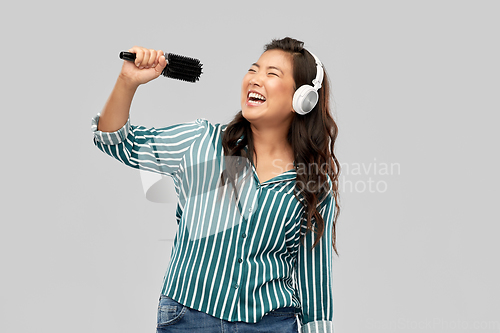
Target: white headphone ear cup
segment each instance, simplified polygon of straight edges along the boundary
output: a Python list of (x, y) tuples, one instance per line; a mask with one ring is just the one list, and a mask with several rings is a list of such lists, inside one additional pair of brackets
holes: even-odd
[(303, 85), (296, 90), (293, 97), (293, 109), (298, 113), (303, 115), (309, 113), (313, 109), (317, 102), (319, 97), (317, 91), (312, 86), (308, 85)]

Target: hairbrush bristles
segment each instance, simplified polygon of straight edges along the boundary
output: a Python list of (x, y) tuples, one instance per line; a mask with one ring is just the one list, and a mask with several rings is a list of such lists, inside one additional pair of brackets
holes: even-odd
[(198, 59), (188, 57), (170, 53), (166, 54), (167, 65), (162, 73), (164, 76), (185, 81), (190, 82), (194, 82), (198, 81), (200, 76), (202, 73), (202, 65)]
[[(170, 53), (166, 53), (165, 57), (167, 61), (167, 65), (162, 72), (163, 76), (184, 81), (193, 83), (199, 80), (199, 78), (202, 73), (202, 65), (198, 59), (196, 59), (180, 55)], [(124, 51), (120, 53), (120, 59), (134, 62), (136, 56), (135, 53), (127, 52)]]

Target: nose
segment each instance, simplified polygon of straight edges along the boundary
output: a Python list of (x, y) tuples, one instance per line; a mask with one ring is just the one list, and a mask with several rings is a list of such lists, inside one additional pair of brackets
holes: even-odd
[(262, 82), (262, 80), (259, 74), (257, 73), (256, 73), (250, 78), (249, 83), (250, 85), (254, 85), (261, 86)]
[(254, 78), (252, 78), (251, 80), (250, 78), (249, 84), (251, 85), (255, 85), (259, 86), (261, 85), (257, 82), (261, 82), (259, 81)]

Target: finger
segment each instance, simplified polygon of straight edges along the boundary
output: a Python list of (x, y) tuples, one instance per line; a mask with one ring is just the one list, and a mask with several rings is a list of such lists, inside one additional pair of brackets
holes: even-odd
[(156, 56), (155, 62), (155, 66), (154, 67), (156, 71), (161, 73), (165, 67), (166, 65), (166, 61), (164, 53), (162, 50), (158, 50)]
[(150, 68), (155, 66), (153, 66), (154, 64), (156, 59), (157, 53), (157, 51), (153, 49), (149, 49), (149, 57), (148, 61), (146, 65), (146, 68)]
[(134, 53), (135, 53), (136, 57), (134, 61), (135, 65), (138, 67), (140, 67), (144, 57), (144, 48), (143, 48), (139, 46), (135, 46), (130, 49), (127, 51)]
[(140, 69), (147, 68), (148, 63), (150, 58), (150, 50), (145, 48), (142, 49), (143, 57), (140, 63)]
[(167, 61), (164, 54), (163, 55), (163, 51), (158, 59), (158, 65), (160, 66), (158, 66), (160, 71), (164, 71), (163, 70), (166, 66), (167, 65)]
[(151, 67), (156, 67), (159, 63), (159, 58), (163, 55), (163, 51), (162, 50), (158, 50), (157, 52), (156, 50), (156, 56), (154, 60), (153, 66)]
[(167, 65), (167, 62), (165, 56), (162, 54), (161, 54), (158, 60), (158, 65), (154, 68), (157, 74), (158, 75), (162, 74), (164, 70)]

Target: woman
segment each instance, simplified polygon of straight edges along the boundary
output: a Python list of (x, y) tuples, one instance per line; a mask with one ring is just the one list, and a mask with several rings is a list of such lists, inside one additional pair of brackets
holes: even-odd
[[(333, 332), (332, 258), (335, 248), (335, 226), (339, 211), (338, 200), (338, 177), (340, 166), (334, 154), (334, 143), (337, 136), (337, 127), (330, 114), (328, 79), (319, 60), (305, 49), (302, 42), (289, 37), (266, 44), (264, 52), (256, 63), (252, 64), (243, 79), (241, 95), (241, 110), (229, 124), (212, 124), (206, 119), (156, 129), (130, 125), (129, 112), (131, 101), (138, 86), (158, 77), (166, 65), (163, 52), (137, 47), (128, 50), (137, 54), (135, 63), (124, 62), (120, 75), (102, 113), (93, 118), (94, 142), (99, 149), (129, 166), (171, 176), (178, 195), (176, 218), (179, 225), (174, 241), (170, 263), (164, 278), (158, 309), (158, 332), (297, 332), (299, 318), (303, 332)], [(302, 104), (294, 100), (294, 92), (304, 85), (313, 86), (318, 95), (317, 103), (310, 103), (311, 111), (307, 112), (308, 99)]]

